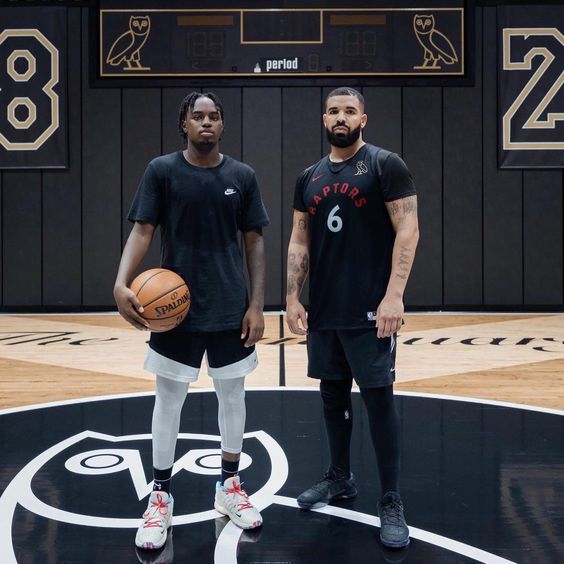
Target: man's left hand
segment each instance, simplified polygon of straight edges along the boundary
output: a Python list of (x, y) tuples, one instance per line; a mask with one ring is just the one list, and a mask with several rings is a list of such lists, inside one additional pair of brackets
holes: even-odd
[(385, 295), (377, 310), (376, 322), (377, 328), (377, 337), (382, 338), (389, 337), (396, 333), (400, 329), (402, 322), (404, 310), (404, 306), (402, 298), (396, 297), (392, 297)]

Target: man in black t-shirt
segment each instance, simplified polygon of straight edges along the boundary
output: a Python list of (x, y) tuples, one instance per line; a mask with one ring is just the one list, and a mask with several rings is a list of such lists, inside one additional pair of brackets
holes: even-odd
[[(145, 368), (156, 375), (156, 390), (152, 424), (154, 486), (134, 542), (141, 549), (159, 549), (166, 543), (168, 529), (172, 523), (173, 501), (170, 488), (181, 411), (190, 383), (196, 381), (204, 352), (218, 399), (218, 419), (221, 438), (221, 480), (216, 486), (214, 507), (243, 529), (255, 528), (262, 524), (262, 517), (242, 489), (238, 472), (245, 422), (244, 377), (258, 366), (254, 344), (262, 337), (264, 329), (263, 307), (264, 297), (264, 246), (261, 229), (270, 223), (261, 199), (254, 171), (248, 166), (220, 153), (218, 143), (223, 131), (223, 108), (215, 93), (193, 93), (183, 99), (179, 115), (179, 130), (186, 143), (186, 149), (156, 158), (149, 163), (136, 194), (128, 217), (134, 224), (123, 253), (113, 293), (121, 315), (136, 328), (147, 330), (147, 324), (140, 314), (144, 309), (128, 285), (148, 250), (156, 227), (161, 227), (161, 265), (178, 273), (187, 283), (191, 293), (191, 309), (185, 320), (172, 331), (151, 334)], [(243, 234), (251, 291), (250, 301), (247, 296), (242, 256), (238, 238), (239, 231)]]
[[(382, 495), (378, 507), (381, 523), (380, 539), (385, 546), (397, 548), (409, 545), (409, 531), (403, 515), (403, 506), (399, 493), (399, 422), (393, 399), (393, 384), (395, 377), (396, 334), (401, 325), (404, 311), (403, 296), (418, 241), (417, 202), (414, 184), (406, 165), (398, 155), (364, 142), (361, 133), (367, 122), (362, 94), (351, 88), (338, 88), (328, 95), (323, 119), (331, 149), (330, 154), (303, 172), (298, 179), (295, 190), (293, 228), (288, 251), (287, 322), (293, 334), (307, 335), (308, 376), (320, 379), (320, 389), (332, 463), (323, 479), (301, 494), (297, 500), (300, 507), (310, 509), (337, 499), (354, 497), (357, 492), (349, 461), (352, 420), (351, 389), (353, 377), (358, 385), (366, 407), (378, 463)], [(309, 272), (310, 278), (308, 316), (298, 297)]]

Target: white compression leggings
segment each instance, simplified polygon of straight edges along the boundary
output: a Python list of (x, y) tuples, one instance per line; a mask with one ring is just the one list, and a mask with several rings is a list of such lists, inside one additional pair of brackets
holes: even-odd
[[(188, 390), (189, 384), (156, 375), (156, 392), (152, 423), (153, 466), (158, 469), (167, 469), (173, 466), (174, 462), (175, 448), (179, 429), (181, 412)], [(236, 454), (241, 453), (246, 415), (244, 381), (244, 377), (222, 380), (213, 379), (218, 402), (218, 420), (221, 438), (221, 447), (223, 451)]]

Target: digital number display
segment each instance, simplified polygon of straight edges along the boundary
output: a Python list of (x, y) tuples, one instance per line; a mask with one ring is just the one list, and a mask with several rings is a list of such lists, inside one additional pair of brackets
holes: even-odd
[(100, 9), (99, 14), (100, 44), (99, 59), (99, 77), (151, 77), (164, 76), (197, 77), (202, 76), (233, 77), (298, 76), (307, 75), (329, 77), (342, 75), (383, 76), (407, 75), (416, 76), (461, 76), (465, 74), (464, 49), (464, 8), (424, 8), (278, 9), (238, 9), (212, 10), (150, 9), (144, 10), (118, 9)]

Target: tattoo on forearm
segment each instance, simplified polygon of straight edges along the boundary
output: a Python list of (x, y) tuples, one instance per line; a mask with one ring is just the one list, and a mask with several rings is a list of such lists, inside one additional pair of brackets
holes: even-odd
[(297, 288), (296, 281), (294, 276), (288, 276), (287, 287), (287, 295), (290, 295), (296, 292)]
[(299, 219), (298, 222), (298, 229), (301, 231), (306, 231), (308, 227), (307, 221), (304, 219)]
[(299, 253), (298, 258), (295, 253), (289, 253), (288, 260), (287, 296), (296, 292), (299, 294), (302, 288), (309, 270), (309, 254), (300, 255)]
[(299, 272), (299, 267), (297, 262), (295, 253), (290, 253), (288, 259), (288, 270), (289, 274), (290, 272), (295, 274)]
[(399, 205), (395, 202), (391, 202), (390, 207), (390, 211), (391, 215), (395, 216), (398, 212), (399, 214), (400, 209)]
[(408, 248), (403, 245), (400, 249), (398, 260), (396, 276), (404, 280), (408, 278), (412, 260), (412, 251)]

